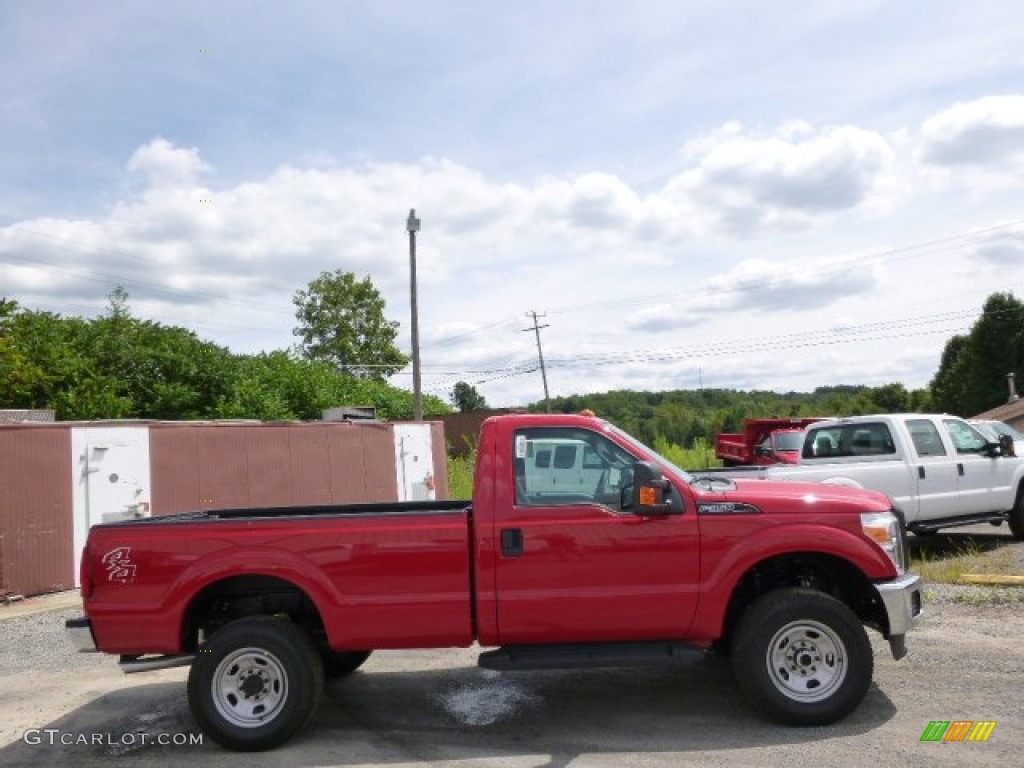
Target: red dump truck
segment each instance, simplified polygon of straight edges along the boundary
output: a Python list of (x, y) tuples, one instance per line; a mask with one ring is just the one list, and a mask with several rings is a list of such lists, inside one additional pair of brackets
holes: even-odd
[(895, 659), (905, 655), (905, 634), (922, 612), (920, 580), (907, 572), (901, 530), (883, 494), (817, 484), (694, 478), (607, 421), (583, 415), (509, 415), (489, 419), (482, 425), (472, 500), (317, 507), (218, 510), (94, 526), (84, 548), (80, 577), (85, 617), (67, 620), (67, 629), (82, 649), (118, 655), (125, 672), (191, 664), (186, 694), (202, 731), (231, 750), (265, 750), (285, 742), (312, 718), (326, 677), (352, 674), (374, 650), (482, 646), (479, 665), (498, 670), (681, 663), (718, 646), (731, 651), (739, 685), (765, 714), (786, 724), (809, 725), (832, 723), (858, 707), (872, 680), (874, 659), (865, 626), (888, 638)]
[(799, 463), (802, 444), (802, 430), (807, 426), (819, 420), (819, 418), (772, 418), (768, 419), (748, 419), (744, 420), (743, 433), (720, 433), (716, 439), (716, 455), (727, 466), (783, 464), (792, 464)]

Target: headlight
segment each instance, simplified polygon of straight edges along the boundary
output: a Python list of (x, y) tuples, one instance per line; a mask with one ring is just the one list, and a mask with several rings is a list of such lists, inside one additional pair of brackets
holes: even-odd
[(863, 533), (877, 543), (888, 556), (900, 574), (905, 571), (904, 561), (903, 540), (898, 519), (892, 512), (861, 513), (861, 521)]

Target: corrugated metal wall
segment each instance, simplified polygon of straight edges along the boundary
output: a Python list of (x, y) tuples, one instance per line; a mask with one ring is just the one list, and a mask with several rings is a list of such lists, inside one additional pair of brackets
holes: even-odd
[(0, 556), (3, 579), (0, 588), (19, 594), (30, 595), (73, 588), (75, 581), (73, 570), (73, 535), (70, 430), (60, 426), (13, 425), (0, 427)]

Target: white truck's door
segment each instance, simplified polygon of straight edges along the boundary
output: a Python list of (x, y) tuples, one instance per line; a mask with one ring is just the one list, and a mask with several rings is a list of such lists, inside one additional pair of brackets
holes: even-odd
[(907, 458), (917, 482), (917, 502), (915, 510), (904, 509), (908, 524), (920, 520), (929, 520), (953, 516), (963, 513), (960, 506), (957, 462), (951, 454), (951, 449), (942, 438), (938, 427), (931, 418), (905, 418), (904, 425), (912, 444), (907, 451)]
[(989, 456), (986, 452), (988, 441), (978, 431), (962, 420), (954, 418), (944, 418), (943, 425), (955, 451), (955, 466), (958, 477), (960, 503), (959, 508), (960, 514), (1008, 510), (1013, 505), (1015, 489), (1011, 487), (1014, 466), (1010, 460)]

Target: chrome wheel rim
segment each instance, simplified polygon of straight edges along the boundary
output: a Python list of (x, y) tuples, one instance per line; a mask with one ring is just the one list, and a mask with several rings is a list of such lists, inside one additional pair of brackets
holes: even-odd
[(274, 655), (263, 649), (250, 647), (237, 650), (223, 659), (217, 667), (212, 682), (213, 701), (218, 712), (229, 723), (242, 728), (253, 728), (261, 726), (274, 719), (282, 710), (288, 695), (288, 679), (284, 667)]
[(827, 699), (842, 685), (847, 673), (848, 665), (845, 647), (838, 635), (828, 626), (814, 621), (802, 620), (785, 625), (773, 637), (766, 654), (766, 663), (769, 676), (776, 689), (791, 700), (810, 703)]

